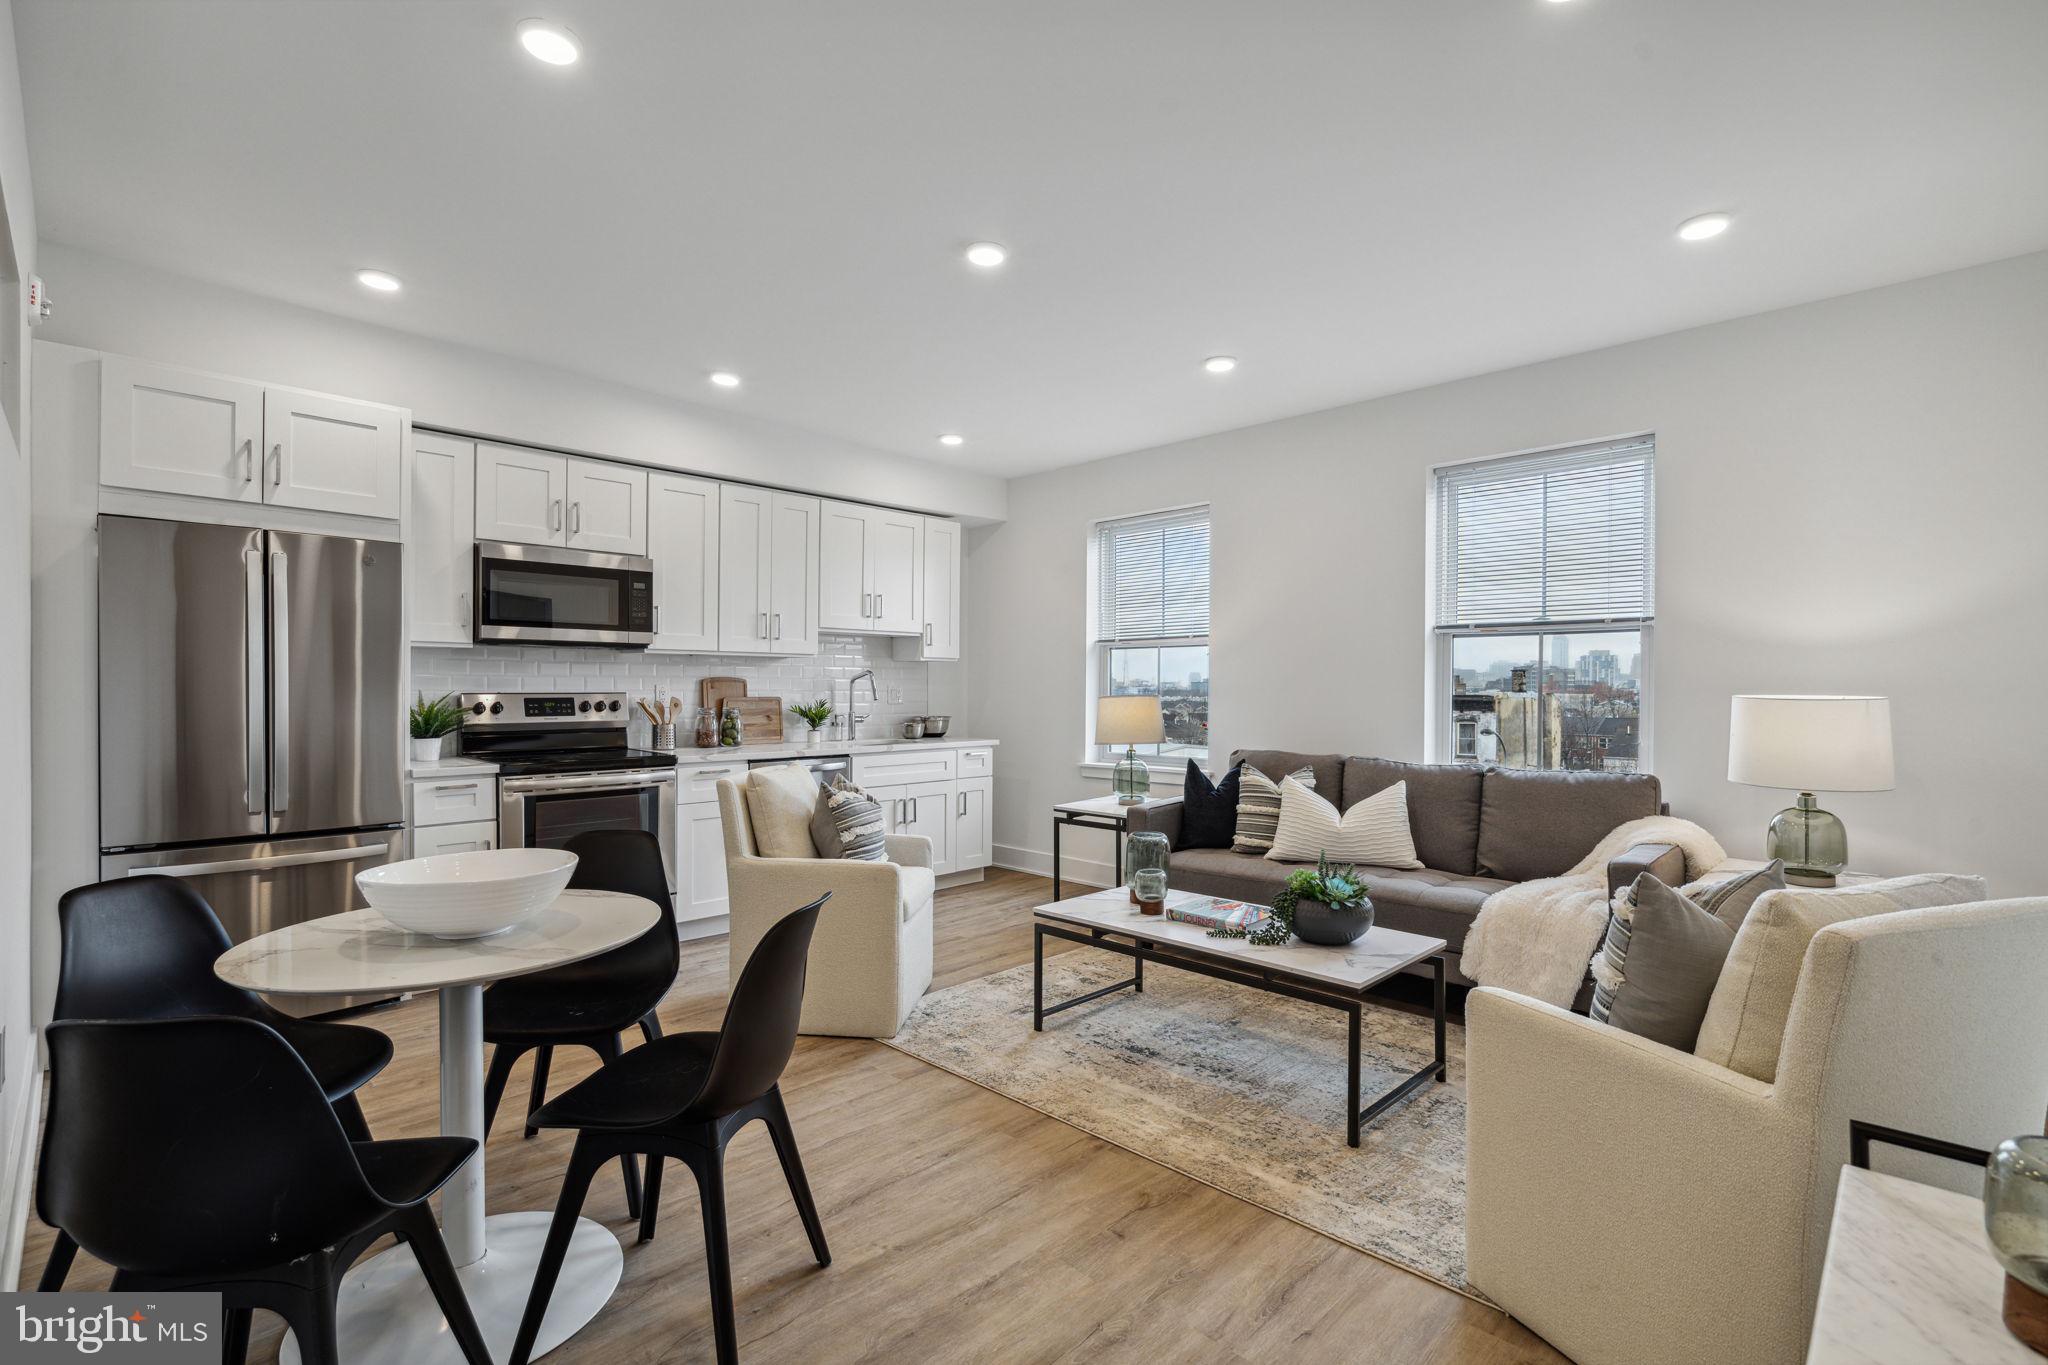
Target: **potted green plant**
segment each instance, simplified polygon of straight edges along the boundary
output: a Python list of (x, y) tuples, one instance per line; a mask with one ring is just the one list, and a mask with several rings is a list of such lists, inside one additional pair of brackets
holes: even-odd
[(461, 711), (451, 692), (431, 701), (418, 694), (409, 712), (409, 724), (412, 743), (412, 756), (415, 761), (433, 761), (441, 756), (443, 738), (460, 727)]
[(835, 711), (830, 701), (823, 697), (813, 702), (790, 706), (790, 711), (808, 724), (807, 742), (814, 745), (820, 742), (822, 728)]
[(1366, 893), (1365, 882), (1353, 864), (1333, 869), (1326, 858), (1319, 858), (1317, 869), (1297, 868), (1274, 898), (1271, 917), (1250, 930), (1220, 928), (1209, 931), (1214, 937), (1242, 937), (1255, 946), (1283, 946), (1292, 936), (1320, 946), (1347, 946), (1370, 930), (1374, 921), (1374, 908)]

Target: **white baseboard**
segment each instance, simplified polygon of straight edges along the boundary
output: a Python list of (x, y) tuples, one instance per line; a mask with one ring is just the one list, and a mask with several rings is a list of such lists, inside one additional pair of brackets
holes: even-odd
[(687, 942), (724, 935), (729, 932), (729, 915), (716, 915), (695, 919), (678, 921), (678, 942)]
[[(1060, 863), (1061, 881), (1101, 888), (1115, 885), (1113, 863), (1078, 857), (1063, 851)], [(993, 850), (995, 866), (1047, 877), (1052, 876), (1052, 860), (1049, 852), (1010, 846), (996, 845)]]
[(5, 1181), (6, 1200), (0, 1207), (0, 1219), (4, 1219), (4, 1242), (0, 1242), (0, 1287), (9, 1290), (19, 1284), (26, 1237), (26, 1223), (30, 1212), (40, 1100), (44, 1077), (37, 1048), (31, 1048), (20, 1087), (26, 1092), (13, 1119), (7, 1147), (10, 1168), (0, 1173)]
[(935, 889), (941, 890), (983, 882), (986, 878), (986, 871), (982, 868), (973, 868), (937, 876), (935, 880)]

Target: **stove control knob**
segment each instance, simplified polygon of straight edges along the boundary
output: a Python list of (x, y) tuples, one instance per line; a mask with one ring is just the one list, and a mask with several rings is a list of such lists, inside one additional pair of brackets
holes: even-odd
[(492, 702), (489, 709), (492, 715), (498, 715), (503, 713), (504, 707), (501, 702)]
[(620, 710), (621, 704), (618, 700), (613, 700), (608, 703), (607, 709), (612, 712), (616, 712)]
[(476, 702), (471, 708), (472, 714), (479, 715), (484, 714), (487, 708), (483, 702)]
[(592, 709), (592, 702), (585, 700), (580, 703), (579, 708), (580, 712), (589, 713)]

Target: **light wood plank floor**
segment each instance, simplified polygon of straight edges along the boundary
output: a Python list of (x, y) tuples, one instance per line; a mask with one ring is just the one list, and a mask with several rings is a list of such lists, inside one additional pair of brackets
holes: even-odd
[[(869, 1040), (803, 1038), (783, 1083), (835, 1260), (823, 1271), (814, 1265), (764, 1129), (752, 1124), (729, 1149), (731, 1237), (741, 1355), (749, 1362), (968, 1361), (1181, 1361), (1558, 1362), (1563, 1358), (1506, 1316)], [(598, 1179), (585, 1212), (612, 1227), (626, 1244), (625, 1277), (609, 1310), (547, 1360), (614, 1365), (710, 1360), (713, 1342), (694, 1189), (687, 1179), (668, 1179), (658, 1239), (635, 1246), (614, 1166)], [(997, 871), (984, 883), (940, 893), (936, 923), (936, 989), (1029, 960), (1031, 906), (1050, 895), (1044, 878)], [(388, 1137), (436, 1131), (435, 1012), (431, 1000), (416, 1000), (362, 1017), (394, 1037), (397, 1058), (361, 1095), (373, 1131)], [(557, 1132), (522, 1141), (515, 1113), (529, 1074), (522, 1061), (489, 1147), (489, 1210), (552, 1209), (572, 1138)], [(724, 939), (685, 945), (680, 980), (660, 1011), (668, 1029), (716, 1028), (726, 988)], [(34, 1286), (51, 1237), (33, 1218), (21, 1287)], [(553, 1062), (553, 1091), (589, 1071), (595, 1059), (564, 1052)], [(261, 1313), (251, 1360), (274, 1360), (280, 1326)], [(105, 1268), (81, 1254), (70, 1286), (104, 1288)]]

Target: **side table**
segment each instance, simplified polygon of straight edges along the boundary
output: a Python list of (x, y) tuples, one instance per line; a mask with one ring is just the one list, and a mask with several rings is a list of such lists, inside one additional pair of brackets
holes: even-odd
[(1052, 901), (1061, 900), (1061, 835), (1063, 827), (1072, 826), (1109, 831), (1113, 833), (1115, 885), (1122, 886), (1124, 837), (1128, 829), (1129, 812), (1167, 803), (1153, 798), (1126, 805), (1113, 795), (1057, 803), (1053, 809), (1052, 878)]

